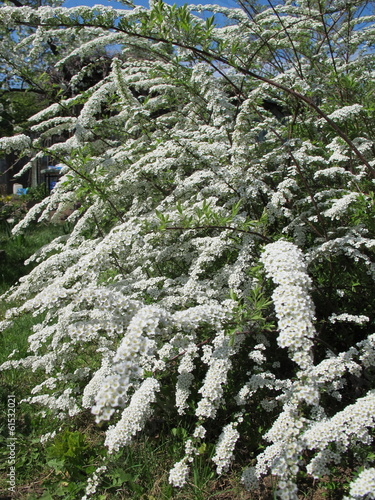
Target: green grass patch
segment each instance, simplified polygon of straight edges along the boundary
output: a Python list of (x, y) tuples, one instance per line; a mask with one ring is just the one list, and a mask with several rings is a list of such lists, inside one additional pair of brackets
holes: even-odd
[(0, 294), (3, 293), (19, 280), (19, 278), (31, 271), (35, 264), (24, 265), (24, 262), (39, 249), (50, 242), (55, 238), (67, 232), (66, 225), (39, 225), (28, 229), (22, 234), (13, 236), (10, 230), (10, 226), (3, 224), (0, 233)]

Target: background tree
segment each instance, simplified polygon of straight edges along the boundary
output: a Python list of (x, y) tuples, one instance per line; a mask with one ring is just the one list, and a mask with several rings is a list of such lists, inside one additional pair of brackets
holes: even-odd
[[(45, 108), (50, 104), (59, 102), (59, 95), (74, 96), (78, 89), (70, 85), (70, 80), (80, 69), (85, 68), (85, 74), (78, 85), (81, 91), (93, 85), (105, 76), (110, 67), (111, 53), (103, 49), (92, 52), (88, 58), (78, 56), (70, 58), (68, 62), (55, 69), (56, 56), (63, 57), (66, 52), (64, 45), (58, 46), (59, 42), (51, 36), (43, 36), (43, 31), (36, 28), (14, 27), (8, 29), (9, 35), (3, 37), (3, 48), (0, 61), (2, 79), (0, 94), (0, 103), (2, 107), (2, 112), (0, 133), (1, 137), (18, 133), (30, 134), (28, 118)], [(3, 189), (11, 190), (10, 179), (21, 170), (22, 165), (29, 165), (27, 157), (18, 163), (13, 155), (8, 155), (2, 161), (1, 168), (3, 172), (1, 182)], [(41, 176), (38, 172), (48, 164), (47, 156), (42, 156), (34, 165), (32, 181), (29, 174), (18, 175), (18, 181), (25, 185), (35, 184)], [(45, 146), (53, 142), (59, 142), (63, 139), (57, 134), (46, 141)], [(26, 4), (34, 8), (42, 6), (31, 2)], [(40, 45), (37, 51), (33, 47), (36, 39)], [(69, 51), (74, 45), (74, 37), (69, 42)], [(20, 3), (16, 1), (16, 7), (23, 7)], [(75, 112), (79, 112), (78, 106)]]

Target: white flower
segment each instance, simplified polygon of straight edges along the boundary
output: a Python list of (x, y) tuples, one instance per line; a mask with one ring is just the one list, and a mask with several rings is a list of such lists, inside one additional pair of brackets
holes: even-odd
[(312, 343), (311, 339), (315, 336), (314, 319), (314, 307), (308, 292), (311, 285), (311, 281), (307, 274), (302, 252), (293, 244), (279, 239), (276, 243), (267, 245), (261, 258), (268, 276), (272, 277), (273, 281), (278, 285), (272, 296), (278, 320), (278, 324), (280, 331), (278, 342), (281, 347), (288, 347), (291, 353), (291, 358), (302, 368), (306, 368), (312, 363), (311, 352)]
[(369, 500), (375, 498), (375, 468), (370, 468), (362, 471), (354, 481), (350, 483), (350, 490), (349, 488), (350, 499), (364, 499)]
[(141, 431), (147, 419), (152, 413), (151, 405), (156, 399), (156, 392), (160, 390), (159, 382), (153, 378), (146, 378), (133, 395), (128, 406), (123, 411), (120, 421), (115, 425), (109, 428), (106, 435), (105, 445), (109, 448), (109, 452), (111, 453), (130, 443), (137, 432)]
[(338, 121), (342, 121), (347, 119), (351, 119), (354, 116), (358, 114), (363, 110), (363, 106), (359, 104), (353, 104), (355, 105), (345, 106), (336, 110), (328, 116), (331, 120)]
[(234, 457), (233, 451), (237, 441), (240, 436), (239, 432), (236, 428), (235, 424), (231, 423), (224, 427), (217, 444), (215, 450), (215, 454), (212, 459), (217, 466), (217, 473), (220, 474), (228, 470), (230, 463)]
[(184, 459), (176, 463), (169, 473), (169, 483), (175, 487), (182, 488), (186, 483), (188, 477), (189, 471), (189, 467), (187, 458), (185, 457)]
[(25, 150), (27, 151), (31, 144), (31, 141), (29, 137), (23, 134), (19, 134), (12, 137), (6, 137), (0, 138), (0, 150), (4, 151), (5, 153), (9, 153), (14, 150), (22, 151)]
[(331, 323), (335, 323), (339, 321), (343, 321), (356, 323), (361, 325), (369, 321), (369, 317), (364, 315), (354, 315), (345, 313), (338, 315), (334, 313), (328, 319)]

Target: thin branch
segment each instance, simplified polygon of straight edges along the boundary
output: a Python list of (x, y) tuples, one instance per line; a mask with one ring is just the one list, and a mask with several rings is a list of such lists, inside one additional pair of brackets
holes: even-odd
[[(241, 73), (283, 91), (306, 104), (320, 116), (348, 145), (358, 158), (366, 167), (371, 176), (375, 179), (375, 169), (371, 166), (363, 155), (348, 136), (313, 100), (297, 91), (271, 79), (260, 75), (230, 60), (229, 58), (189, 44), (174, 40), (169, 40), (162, 36), (153, 35), (150, 33), (144, 34), (124, 28), (116, 26), (109, 27), (114, 31), (120, 32), (132, 37), (158, 43), (163, 43), (176, 46), (190, 51), (201, 59), (213, 59), (229, 66), (235, 69)], [(76, 27), (102, 28), (104, 30), (109, 30), (108, 26), (97, 23), (88, 23), (83, 21), (81, 25), (77, 20)], [(38, 25), (48, 27), (48, 23), (36, 23), (34, 24), (25, 22), (21, 24), (32, 26)], [(73, 22), (68, 26), (74, 26)], [(65, 23), (60, 23), (61, 27)]]
[[(227, 58), (206, 50), (202, 49), (180, 42), (166, 39), (166, 38), (149, 34), (145, 35), (139, 33), (116, 27), (112, 27), (113, 30), (121, 32), (136, 38), (145, 39), (159, 43), (172, 44), (178, 47), (189, 50), (201, 59), (214, 59), (232, 67), (238, 71), (250, 77), (268, 84), (283, 91), (297, 99), (304, 102), (320, 116), (349, 146), (350, 148), (366, 167), (375, 179), (375, 169), (370, 165), (366, 159), (343, 130), (316, 104), (308, 97), (282, 84), (264, 76), (257, 74), (250, 70), (238, 65)], [(99, 27), (103, 29), (108, 29), (108, 27), (98, 24), (87, 24), (86, 22), (85, 26), (90, 27)]]
[(237, 228), (229, 226), (209, 225), (205, 226), (198, 226), (188, 227), (178, 226), (170, 227), (166, 227), (163, 229), (170, 230), (184, 230), (182, 231), (192, 230), (211, 229), (230, 230), (243, 233), (246, 234), (251, 234), (260, 238), (269, 243), (273, 241), (269, 238), (265, 236), (260, 233), (254, 231), (244, 230)]
[(298, 53), (295, 47), (295, 45), (290, 35), (288, 30), (285, 26), (281, 17), (277, 11), (275, 7), (271, 2), (270, 0), (267, 0), (267, 2), (275, 15), (276, 15), (279, 22), (292, 47), (295, 57), (298, 68), (297, 73), (299, 73), (300, 77), (303, 78), (303, 74), (302, 67), (300, 62)]

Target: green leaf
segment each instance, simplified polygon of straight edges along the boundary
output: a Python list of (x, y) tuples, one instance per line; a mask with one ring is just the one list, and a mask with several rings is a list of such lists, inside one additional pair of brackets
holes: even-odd
[(50, 493), (47, 491), (45, 491), (40, 498), (40, 500), (54, 500)]

